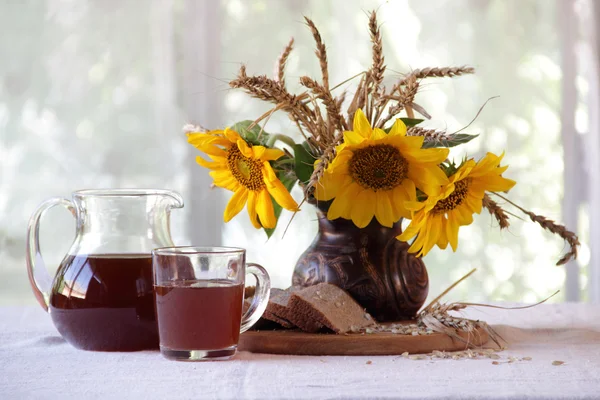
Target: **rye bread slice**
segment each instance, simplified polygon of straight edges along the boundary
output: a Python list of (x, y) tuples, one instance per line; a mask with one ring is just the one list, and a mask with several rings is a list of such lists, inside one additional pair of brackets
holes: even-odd
[(337, 333), (345, 333), (372, 325), (376, 323), (372, 317), (344, 290), (334, 285), (327, 283), (321, 283), (314, 286), (308, 287), (300, 291), (292, 293), (288, 304), (290, 312), (294, 315), (303, 316), (307, 319), (317, 322), (332, 330)]
[(283, 303), (280, 299), (281, 296), (287, 295), (286, 291), (281, 289), (273, 288), (270, 293), (270, 297), (265, 311), (261, 317), (261, 319), (278, 324), (281, 327), (289, 329), (296, 326), (288, 320), (283, 312), (285, 307), (282, 307), (282, 304), (287, 304), (287, 298)]
[[(272, 315), (279, 318), (290, 322), (292, 325), (297, 327), (306, 332), (314, 333), (323, 329), (323, 325), (320, 323), (303, 315), (291, 312), (289, 305), (290, 296), (294, 293), (303, 290), (303, 288), (293, 286), (284, 290), (278, 289), (274, 289), (270, 292), (272, 296), (267, 306), (266, 311)], [(283, 323), (282, 326), (286, 327)]]
[(289, 321), (267, 311), (265, 311), (262, 316), (261, 318), (274, 322), (281, 326), (281, 327), (289, 329), (295, 327), (295, 325)]
[[(254, 330), (271, 329), (275, 329), (278, 327), (288, 328), (292, 328), (295, 326), (287, 320), (278, 317), (265, 310), (265, 311), (257, 323), (253, 327)], [(243, 307), (242, 311), (244, 315), (249, 308), (251, 303), (251, 298), (246, 298), (243, 303)]]

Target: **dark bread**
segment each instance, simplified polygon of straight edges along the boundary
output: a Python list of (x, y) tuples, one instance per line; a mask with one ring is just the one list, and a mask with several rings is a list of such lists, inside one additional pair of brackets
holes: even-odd
[(284, 320), (289, 321), (292, 325), (297, 327), (306, 332), (312, 333), (317, 332), (323, 328), (323, 325), (314, 320), (308, 318), (304, 315), (298, 314), (291, 312), (288, 306), (289, 304), (289, 300), (292, 294), (303, 290), (303, 288), (293, 286), (285, 290), (277, 289), (271, 290), (272, 297), (267, 306), (267, 312)]
[(307, 287), (300, 291), (296, 291), (291, 294), (288, 304), (289, 313), (295, 317), (289, 320), (304, 330), (303, 324), (303, 320), (314, 321), (332, 330), (337, 333), (345, 333), (372, 325), (376, 323), (370, 315), (344, 290), (334, 285), (326, 283), (321, 283), (314, 286)]
[(269, 312), (270, 311), (265, 311), (262, 316), (261, 318), (274, 322), (281, 326), (281, 327), (289, 329), (295, 327), (295, 325), (289, 321), (276, 315)]

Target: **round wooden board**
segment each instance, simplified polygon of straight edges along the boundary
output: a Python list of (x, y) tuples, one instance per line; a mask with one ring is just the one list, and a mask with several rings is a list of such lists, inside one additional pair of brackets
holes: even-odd
[(466, 342), (459, 341), (444, 334), (437, 333), (428, 335), (401, 335), (389, 333), (339, 335), (335, 334), (313, 334), (289, 330), (267, 331), (249, 331), (241, 334), (237, 350), (260, 353), (299, 355), (400, 355), (406, 351), (410, 354), (429, 353), (435, 350), (442, 351), (458, 351), (465, 350), (470, 347), (478, 347), (486, 344), (489, 338), (487, 332), (478, 328), (475, 332), (470, 333), (462, 332), (458, 333)]

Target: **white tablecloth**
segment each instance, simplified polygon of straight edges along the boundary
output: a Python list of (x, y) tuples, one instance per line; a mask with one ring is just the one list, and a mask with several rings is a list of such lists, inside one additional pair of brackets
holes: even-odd
[[(112, 398), (135, 399), (208, 398), (236, 399), (249, 398), (263, 399), (372, 398), (437, 398), (536, 399), (557, 398), (600, 399), (600, 307), (582, 304), (542, 305), (529, 310), (509, 311), (486, 309), (470, 311), (469, 315), (491, 322), (509, 343), (509, 350), (501, 353), (502, 357), (532, 357), (532, 360), (493, 365), (491, 359), (433, 360), (413, 360), (395, 356), (333, 357), (281, 356), (241, 352), (231, 362), (185, 363), (166, 360), (158, 352), (116, 353), (98, 353), (76, 350), (62, 339), (52, 325), (50, 318), (38, 307), (16, 308), (0, 308), (0, 399), (108, 399)], [(564, 361), (565, 365), (553, 366), (552, 361)]]

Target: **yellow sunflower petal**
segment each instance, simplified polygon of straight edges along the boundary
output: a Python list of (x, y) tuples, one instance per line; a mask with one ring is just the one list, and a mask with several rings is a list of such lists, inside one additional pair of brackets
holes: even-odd
[(395, 221), (402, 217), (405, 218), (410, 218), (411, 214), (410, 210), (406, 208), (406, 202), (411, 200), (405, 189), (402, 185), (397, 185), (391, 192), (391, 203), (393, 210), (393, 214)]
[(425, 226), (420, 229), (418, 234), (409, 249), (409, 252), (414, 253), (418, 253), (417, 256), (421, 257), (421, 251), (422, 249), (427, 236), (426, 225), (427, 221), (426, 220), (424, 221), (425, 225)]
[(449, 149), (445, 148), (433, 148), (431, 149), (412, 149), (404, 150), (402, 153), (405, 158), (410, 161), (417, 161), (420, 163), (431, 163), (438, 164), (444, 161), (447, 157), (449, 153)]
[(227, 152), (223, 149), (221, 148), (208, 143), (205, 143), (194, 146), (199, 150), (211, 156), (216, 156), (225, 158), (226, 156), (227, 158)]
[(424, 137), (422, 136), (404, 136), (406, 137), (402, 137), (401, 146), (402, 152), (408, 151), (411, 150), (415, 151), (416, 150), (420, 150), (422, 146), (424, 141)]
[(449, 242), (454, 252), (456, 251), (458, 244), (458, 237), (459, 225), (457, 220), (450, 214), (448, 219), (446, 222), (446, 234)]
[(363, 190), (358, 184), (352, 183), (340, 191), (333, 201), (328, 211), (327, 218), (330, 220), (334, 220), (341, 217), (347, 219), (351, 219), (351, 213), (352, 207), (356, 199), (356, 197), (361, 190)]
[(247, 204), (247, 210), (252, 224), (256, 229), (260, 229), (261, 227), (260, 223), (258, 222), (257, 213), (257, 199), (258, 193), (255, 191), (249, 191), (248, 195)]
[(217, 144), (225, 146), (231, 145), (231, 143), (225, 138), (221, 136), (217, 136), (213, 133), (216, 132), (223, 133), (223, 131), (213, 131), (209, 133), (187, 133), (187, 142), (195, 146), (207, 143)]
[[(353, 155), (353, 151), (346, 149), (337, 154), (333, 161), (329, 164), (326, 170), (330, 173), (344, 173), (347, 171), (349, 162)], [(319, 161), (321, 160), (316, 160)]]
[(403, 121), (400, 119), (396, 119), (396, 120), (389, 132), (389, 136), (406, 136), (407, 128)]
[(237, 143), (239, 139), (240, 140), (243, 140), (239, 134), (235, 131), (229, 128), (226, 128), (223, 133), (224, 135), (229, 141), (233, 143)]
[(356, 145), (362, 143), (365, 139), (362, 135), (355, 131), (344, 131), (343, 136), (345, 145)]
[(265, 182), (271, 182), (279, 180), (279, 179), (275, 173), (269, 162), (265, 161), (264, 163), (263, 161), (263, 175)]
[(464, 204), (461, 204), (449, 213), (454, 214), (460, 226), (470, 225), (473, 221), (473, 211), (469, 207)]
[(447, 176), (438, 166), (425, 166), (415, 165), (410, 167), (407, 176), (413, 181), (417, 187), (430, 196), (438, 195), (441, 191), (441, 186), (449, 183)]
[(232, 191), (236, 191), (241, 186), (229, 170), (214, 170), (208, 173), (213, 178), (215, 186), (227, 189)]
[(387, 135), (384, 130), (377, 128), (376, 128), (372, 130), (372, 131), (370, 139), (373, 140), (378, 140), (383, 139), (387, 137)]
[(404, 205), (408, 210), (413, 211), (418, 211), (424, 208), (425, 204), (424, 202), (412, 201), (406, 201), (405, 200)]
[(428, 255), (428, 253), (438, 241), (439, 235), (442, 225), (440, 216), (434, 216), (429, 218), (428, 217), (427, 228), (427, 234), (425, 238), (421, 252), (422, 256)]
[(242, 155), (249, 158), (254, 158), (254, 156), (253, 149), (242, 139), (237, 140), (237, 145)]
[(268, 191), (263, 189), (257, 193), (257, 203), (256, 208), (260, 221), (261, 225), (265, 228), (275, 228), (277, 221), (275, 217), (273, 203), (270, 195)]
[(413, 181), (409, 179), (404, 179), (401, 184), (405, 191), (408, 196), (408, 200), (411, 201), (416, 201), (417, 197), (416, 196), (416, 189), (415, 185)]
[(376, 201), (375, 192), (368, 190), (362, 190), (358, 195), (354, 201), (351, 212), (351, 218), (355, 225), (359, 228), (363, 228), (367, 226), (371, 221), (375, 213)]
[(277, 177), (269, 162), (265, 161), (263, 164), (263, 172), (264, 180), (267, 190), (277, 203), (284, 208), (291, 211), (298, 211), (298, 205), (284, 185)]
[(477, 162), (475, 167), (471, 175), (474, 177), (479, 177), (477, 176), (485, 175), (489, 173), (500, 165), (501, 161), (504, 156), (504, 152), (499, 156), (489, 152), (478, 162)]
[(290, 211), (299, 211), (298, 205), (291, 195), (282, 183), (278, 180), (276, 181), (270, 182), (266, 184), (267, 189), (270, 194), (279, 205), (283, 208)]
[(224, 212), (224, 221), (228, 222), (240, 212), (244, 207), (246, 203), (248, 196), (248, 192), (249, 192), (246, 188), (240, 187), (233, 195), (229, 201)]
[(441, 217), (440, 218), (439, 234), (436, 245), (441, 249), (446, 249), (448, 244), (448, 238), (446, 232), (446, 224), (447, 222), (445, 218)]
[(285, 154), (282, 150), (274, 148), (266, 148), (261, 158), (261, 160), (268, 161), (272, 161), (276, 160), (280, 158)]
[(482, 209), (482, 199), (475, 198), (474, 196), (468, 195), (467, 195), (464, 201), (465, 201), (470, 210), (474, 213), (480, 214)]
[(408, 241), (416, 235), (418, 234), (420, 227), (418, 223), (414, 222), (414, 220), (413, 220), (400, 235), (396, 236), (396, 239), (407, 242)]
[(513, 180), (509, 179), (499, 176), (488, 176), (478, 179), (485, 179), (485, 185), (487, 191), (497, 191), (497, 192), (510, 190), (517, 183)]
[(197, 156), (196, 158), (196, 162), (200, 165), (206, 168), (213, 169), (211, 170), (223, 169), (227, 169), (228, 167), (226, 163), (220, 162), (211, 162), (206, 160), (202, 157), (201, 156)]
[(314, 195), (317, 200), (327, 201), (337, 196), (341, 189), (344, 188), (351, 183), (352, 179), (349, 175), (344, 175), (325, 172), (322, 177), (320, 181), (316, 184), (315, 189)]
[(413, 219), (406, 228), (400, 235), (396, 236), (397, 241), (398, 240), (407, 242), (417, 234), (419, 230), (419, 226)]
[(361, 109), (358, 109), (355, 113), (353, 121), (353, 130), (364, 138), (368, 138), (371, 136), (372, 128), (369, 122)]
[(376, 194), (376, 206), (375, 215), (379, 223), (384, 226), (391, 228), (398, 219), (394, 219), (394, 211), (392, 206), (392, 202), (390, 198), (393, 194), (392, 191), (377, 191)]
[(274, 148), (267, 148), (263, 146), (253, 146), (252, 149), (254, 158), (259, 159), (263, 161), (270, 161), (277, 160), (285, 154), (282, 150)]

